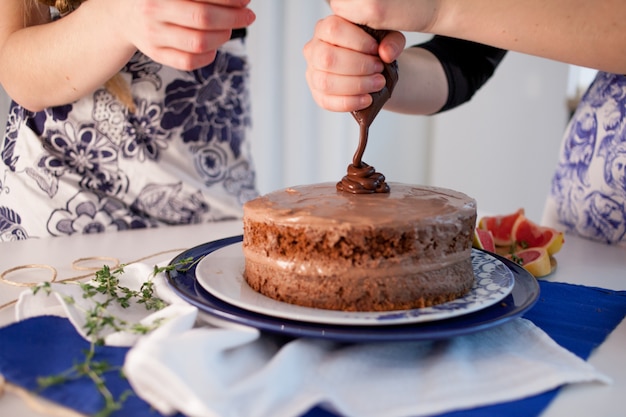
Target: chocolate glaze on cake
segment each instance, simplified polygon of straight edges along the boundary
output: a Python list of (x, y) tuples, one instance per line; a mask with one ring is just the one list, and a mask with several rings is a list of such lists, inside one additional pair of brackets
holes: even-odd
[(338, 191), (331, 182), (290, 188), (265, 195), (244, 204), (244, 233), (245, 279), (252, 288), (273, 299), (304, 306), (345, 311), (385, 311), (424, 307), (458, 298), (470, 289), (474, 281), (470, 255), (473, 229), (476, 221), (476, 205), (474, 200), (462, 193), (447, 189), (391, 183), (391, 193), (355, 194)]

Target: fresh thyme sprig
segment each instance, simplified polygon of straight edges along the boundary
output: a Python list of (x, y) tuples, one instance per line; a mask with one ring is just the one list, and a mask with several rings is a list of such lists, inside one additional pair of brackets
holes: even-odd
[(517, 264), (521, 266), (523, 266), (524, 263), (523, 258), (520, 257), (514, 253), (511, 253), (511, 260)]
[(89, 350), (85, 351), (85, 358), (83, 362), (75, 364), (73, 367), (57, 375), (43, 377), (39, 377), (37, 381), (41, 390), (85, 377), (90, 378), (103, 398), (105, 403), (104, 407), (93, 416), (95, 417), (108, 417), (114, 412), (120, 410), (128, 397), (133, 394), (131, 390), (126, 390), (116, 399), (106, 386), (104, 374), (113, 371), (122, 372), (121, 367), (114, 367), (110, 365), (105, 361), (95, 361), (95, 344), (92, 343)]
[(528, 243), (524, 241), (515, 241), (509, 246), (508, 251), (508, 256), (509, 254), (511, 260), (520, 266), (523, 266), (524, 262), (523, 258), (517, 255), (518, 248), (520, 248), (524, 249), (528, 248)]
[[(151, 277), (143, 283), (138, 291), (132, 290), (120, 284), (120, 277), (124, 272), (125, 264), (113, 269), (106, 265), (96, 272), (93, 281), (78, 284), (82, 290), (82, 298), (91, 300), (92, 304), (91, 308), (84, 310), (86, 321), (84, 327), (90, 342), (90, 348), (85, 353), (84, 361), (75, 364), (65, 371), (55, 375), (38, 378), (38, 383), (41, 390), (84, 377), (91, 379), (100, 394), (104, 398), (105, 406), (94, 416), (99, 417), (108, 417), (114, 412), (121, 409), (128, 396), (132, 395), (132, 391), (126, 390), (116, 399), (106, 386), (104, 374), (113, 371), (123, 372), (121, 367), (112, 367), (105, 361), (95, 361), (95, 352), (96, 346), (104, 344), (103, 332), (108, 329), (116, 331), (126, 331), (136, 334), (146, 334), (160, 325), (163, 320), (156, 320), (151, 324), (130, 323), (109, 313), (108, 308), (116, 304), (126, 309), (133, 304), (143, 305), (147, 311), (157, 311), (165, 307), (166, 303), (155, 295), (154, 283), (151, 279), (160, 273), (173, 270), (182, 266), (188, 266), (194, 262), (193, 258), (185, 258), (175, 263), (161, 267), (155, 266)], [(43, 291), (50, 296), (54, 291), (50, 283), (47, 282), (33, 288), (33, 294)], [(72, 296), (62, 295), (63, 300), (68, 304), (78, 306), (76, 301)]]

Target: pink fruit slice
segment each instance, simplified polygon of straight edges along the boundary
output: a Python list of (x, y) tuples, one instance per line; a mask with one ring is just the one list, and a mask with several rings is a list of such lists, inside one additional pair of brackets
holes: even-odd
[(550, 256), (545, 248), (531, 248), (530, 249), (526, 249), (507, 255), (507, 257), (520, 265), (530, 273), (537, 278), (545, 276), (551, 273), (552, 267)]
[(473, 243), (472, 245), (474, 248), (483, 249), (490, 252), (496, 252), (496, 250), (492, 233), (488, 230), (478, 229), (480, 228), (475, 228), (473, 236)]
[(488, 230), (492, 233), (494, 242), (496, 246), (509, 246), (514, 244), (513, 231), (516, 222), (521, 218), (523, 218), (525, 213), (523, 207), (514, 213), (506, 215), (494, 216), (486, 216), (480, 219), (478, 227), (484, 230)]
[(549, 227), (540, 226), (525, 218), (515, 223), (513, 233), (512, 231), (513, 238), (519, 248), (530, 248), (541, 247), (546, 249), (549, 255), (552, 255), (558, 252), (561, 248), (564, 242), (564, 233)]

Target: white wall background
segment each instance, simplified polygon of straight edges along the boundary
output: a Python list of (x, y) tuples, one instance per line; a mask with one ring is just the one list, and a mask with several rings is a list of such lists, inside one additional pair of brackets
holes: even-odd
[(561, 138), (567, 122), (566, 92), (568, 69), (566, 65), (524, 55), (508, 53), (495, 75), (476, 95), (473, 100), (459, 108), (438, 116), (433, 120), (432, 151), (430, 158), (430, 183), (463, 191), (477, 199), (479, 209), (494, 213), (508, 213), (524, 206), (528, 217), (540, 222), (544, 200), (549, 190), (552, 174), (556, 164)]
[[(391, 181), (442, 186), (462, 191), (477, 199), (480, 212), (505, 213), (524, 207), (530, 218), (540, 222), (543, 202), (548, 191), (566, 118), (567, 65), (510, 52), (487, 85), (468, 104), (435, 117), (407, 116), (381, 112), (372, 127), (364, 160), (375, 167)], [(315, 22), (330, 12), (325, 1), (255, 0), (251, 5), (259, 17), (249, 31), (248, 46), (252, 70), (253, 130), (252, 140), (260, 191), (265, 192), (293, 185), (325, 181), (337, 181), (343, 176), (358, 144), (358, 126), (350, 114), (323, 111), (313, 102), (304, 78), (305, 64), (301, 49), (312, 35)], [(0, 122), (4, 125), (9, 102), (0, 90)], [(407, 34), (409, 44), (428, 39), (425, 35)]]

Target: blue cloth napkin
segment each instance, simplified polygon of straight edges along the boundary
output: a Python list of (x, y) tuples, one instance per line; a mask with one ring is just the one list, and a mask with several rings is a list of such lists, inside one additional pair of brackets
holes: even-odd
[[(103, 408), (104, 402), (91, 381), (85, 377), (40, 391), (37, 381), (37, 376), (56, 375), (71, 367), (89, 348), (89, 344), (79, 336), (67, 319), (44, 316), (30, 319), (0, 329), (0, 372), (9, 382), (22, 387), (54, 402), (88, 415), (95, 414)], [(614, 291), (598, 288), (540, 281), (541, 294), (537, 304), (523, 316), (532, 321), (562, 346), (586, 360), (595, 347), (599, 346), (626, 315), (626, 291)], [(442, 414), (437, 417), (465, 417), (538, 416), (558, 393), (558, 389), (526, 399), (485, 407)], [(111, 416), (155, 417), (161, 415), (136, 395), (132, 395), (124, 402), (122, 410), (114, 411)], [(102, 346), (97, 348), (94, 360), (101, 360), (113, 366), (121, 367), (128, 349)], [(116, 397), (126, 391), (133, 391), (119, 370), (113, 370), (105, 374), (107, 386)], [(335, 417), (336, 415), (316, 406), (302, 417)]]
[[(540, 298), (535, 306), (523, 316), (542, 329), (560, 345), (583, 359), (587, 359), (596, 347), (600, 345), (622, 320), (626, 314), (626, 291), (612, 291), (606, 289), (540, 281)], [(442, 414), (436, 417), (529, 417), (538, 416), (558, 394), (559, 388), (539, 395), (525, 399), (491, 406)]]
[[(85, 377), (41, 390), (37, 377), (58, 375), (66, 371), (85, 357), (85, 352), (89, 350), (90, 344), (77, 333), (73, 325), (65, 318), (49, 316), (39, 316), (0, 329), (0, 372), (8, 382), (20, 386), (49, 400), (87, 415), (92, 415), (103, 409), (105, 403), (92, 381)], [(104, 373), (106, 385), (116, 399), (123, 393), (132, 390), (128, 382), (121, 374), (120, 369), (129, 348), (98, 346), (93, 361), (104, 362), (117, 369)], [(136, 395), (131, 395), (123, 402), (123, 409), (113, 412), (110, 417), (132, 416), (137, 417), (155, 417), (162, 416)]]

